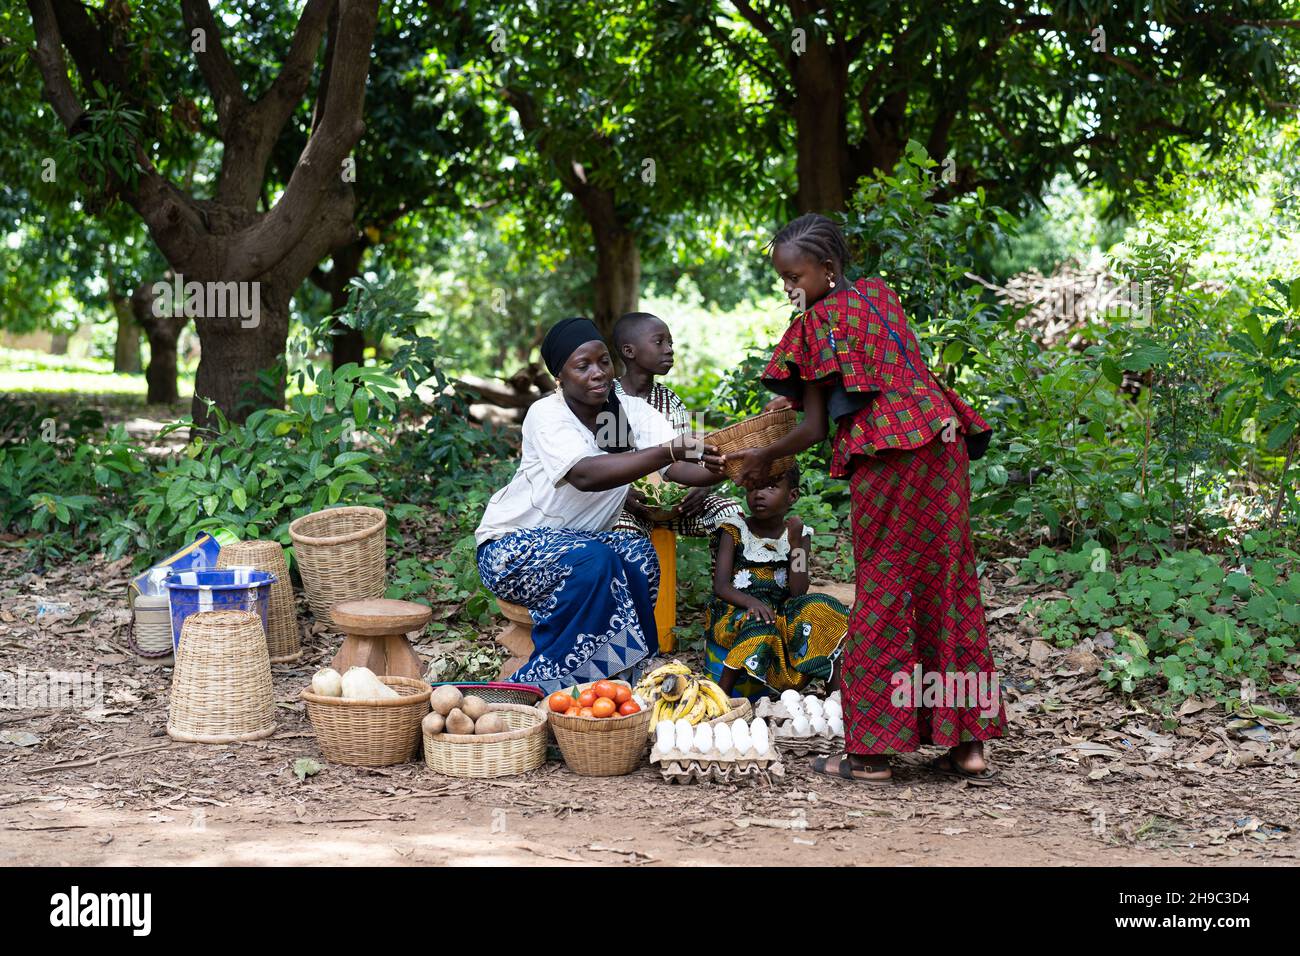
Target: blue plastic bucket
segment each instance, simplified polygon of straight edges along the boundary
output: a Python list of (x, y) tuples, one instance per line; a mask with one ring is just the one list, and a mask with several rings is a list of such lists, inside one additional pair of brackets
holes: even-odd
[(164, 581), (168, 593), (173, 636), (173, 650), (178, 650), (183, 623), (187, 617), (200, 611), (229, 610), (245, 610), (259, 613), (265, 634), (271, 585), (277, 580), (275, 574), (247, 567), (233, 567), (224, 569), (172, 572)]

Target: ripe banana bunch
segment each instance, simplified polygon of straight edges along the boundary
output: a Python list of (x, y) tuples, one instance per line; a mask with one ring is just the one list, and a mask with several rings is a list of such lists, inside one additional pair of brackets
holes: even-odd
[(653, 712), (649, 730), (652, 734), (660, 720), (675, 721), (683, 718), (693, 725), (726, 714), (730, 705), (726, 695), (716, 683), (708, 679), (696, 677), (685, 665), (675, 661), (647, 674), (635, 691), (652, 704)]

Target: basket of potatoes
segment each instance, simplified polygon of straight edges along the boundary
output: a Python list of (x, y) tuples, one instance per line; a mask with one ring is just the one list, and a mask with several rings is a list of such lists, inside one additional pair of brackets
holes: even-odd
[(545, 718), (536, 708), (518, 704), (490, 703), (475, 695), (465, 695), (455, 686), (443, 685), (433, 691), (430, 700), (432, 711), (424, 718), (422, 726), (425, 761), (429, 768), (444, 775), (465, 778), (486, 778), (521, 774), (540, 767), (546, 758), (547, 726)]

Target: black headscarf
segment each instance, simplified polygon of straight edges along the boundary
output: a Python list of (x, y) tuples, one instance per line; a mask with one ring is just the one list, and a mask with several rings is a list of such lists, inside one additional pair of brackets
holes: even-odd
[[(558, 380), (560, 371), (569, 358), (579, 347), (593, 341), (604, 341), (595, 324), (587, 317), (573, 317), (560, 320), (549, 329), (540, 347), (541, 356), (549, 372)], [(633, 450), (630, 427), (612, 383), (604, 407), (600, 413), (596, 435), (598, 446), (606, 452), (621, 452)], [(622, 442), (623, 437), (630, 440), (626, 443)], [(611, 422), (616, 423), (616, 427), (609, 426)]]

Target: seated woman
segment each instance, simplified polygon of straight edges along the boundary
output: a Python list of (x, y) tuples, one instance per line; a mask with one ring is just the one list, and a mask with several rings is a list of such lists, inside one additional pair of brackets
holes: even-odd
[(659, 583), (658, 561), (647, 537), (613, 530), (631, 482), (657, 470), (665, 479), (692, 486), (716, 485), (723, 478), (688, 458), (717, 465), (716, 449), (703, 449), (698, 439), (678, 436), (666, 418), (641, 399), (613, 394), (614, 366), (595, 324), (584, 318), (564, 319), (549, 330), (540, 349), (559, 390), (531, 405), (524, 422), (521, 463), (511, 482), (490, 499), (476, 533), (478, 564), (483, 583), (497, 598), (527, 607), (533, 620), (534, 653), (511, 678), (550, 691), (627, 672), (648, 655), (655, 631), (653, 611)]

